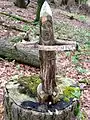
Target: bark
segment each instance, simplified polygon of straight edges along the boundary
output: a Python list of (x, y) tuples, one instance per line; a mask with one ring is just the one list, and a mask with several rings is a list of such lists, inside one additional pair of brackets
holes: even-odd
[[(52, 95), (55, 90), (54, 90), (56, 86), (55, 77), (56, 61), (56, 55), (55, 51), (52, 51), (40, 50), (39, 54), (40, 58), (40, 74), (42, 81), (42, 86), (44, 87), (42, 87), (45, 93), (49, 94), (47, 95)], [(47, 19), (43, 24), (43, 20), (44, 18), (43, 15), (41, 19), (40, 32), (40, 44), (43, 45), (54, 45), (55, 42), (54, 37), (53, 30), (52, 17), (50, 16), (46, 16), (46, 20)]]
[[(41, 66), (40, 65), (39, 60), (39, 49), (43, 50), (47, 49), (48, 52), (48, 50), (51, 51), (50, 49), (52, 49), (58, 51), (57, 47), (58, 49), (59, 45), (58, 47), (57, 45), (55, 49), (55, 46), (50, 46), (50, 48), (46, 46), (45, 48), (41, 45), (38, 49), (37, 45), (33, 45), (37, 42), (35, 42), (19, 43), (15, 45), (14, 43), (9, 41), (9, 39), (3, 39), (5, 38), (1, 39), (0, 40), (0, 56), (5, 58), (5, 57), (9, 59), (13, 60), (13, 59), (19, 62), (23, 63), (37, 67)], [(57, 39), (56, 44), (61, 44), (59, 43), (63, 44), (68, 42), (62, 41), (60, 39), (60, 43)], [(65, 46), (66, 45), (62, 46), (61, 45), (60, 51), (64, 51), (66, 49)], [(68, 50), (74, 50), (75, 48), (72, 44), (72, 47), (67, 47)], [(67, 45), (70, 44), (70, 41), (69, 41)], [(72, 41), (71, 43), (73, 43)]]
[(38, 0), (37, 4), (37, 8), (36, 17), (34, 21), (34, 22), (38, 22), (40, 18), (40, 11), (43, 4), (45, 0)]
[[(18, 89), (19, 85), (17, 81), (14, 80), (13, 82), (12, 80), (8, 82), (5, 87), (4, 101), (5, 113), (5, 120), (71, 120), (75, 117), (74, 115), (74, 111), (77, 105), (77, 101), (73, 102), (73, 103), (62, 110), (59, 110), (58, 113), (53, 112), (52, 116), (49, 112), (38, 112), (39, 108), (40, 110), (40, 105), (37, 109), (37, 111), (36, 111), (33, 109), (24, 108), (21, 104), (22, 104), (22, 102), (28, 101), (32, 101), (32, 97), (31, 99), (30, 96), (25, 95), (27, 94), (21, 94)], [(35, 100), (33, 97), (34, 101), (35, 103)]]
[(30, 0), (16, 0), (14, 4), (18, 7), (22, 8), (26, 8), (27, 6), (30, 2)]
[(39, 53), (38, 49), (34, 47), (35, 48), (30, 48), (29, 45), (25, 45), (21, 43), (22, 44), (18, 44), (15, 46), (16, 45), (12, 42), (11, 42), (7, 39), (0, 39), (0, 56), (5, 57), (9, 59), (13, 59), (22, 63), (23, 63), (37, 67), (39, 67), (39, 56), (38, 58)]
[(16, 0), (16, 2), (14, 4), (19, 7), (22, 8), (26, 8), (25, 0)]

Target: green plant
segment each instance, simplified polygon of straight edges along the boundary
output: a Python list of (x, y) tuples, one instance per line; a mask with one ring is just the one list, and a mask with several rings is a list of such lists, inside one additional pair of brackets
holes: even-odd
[(85, 3), (89, 0), (79, 0), (82, 2), (80, 3), (87, 4)]
[(20, 64), (17, 64), (16, 67), (17, 70), (20, 70)]
[(21, 28), (25, 31), (26, 31), (30, 30), (30, 26), (28, 25), (23, 25), (23, 28)]
[(82, 15), (80, 17), (79, 15), (79, 20), (82, 21), (84, 21), (85, 23), (86, 19), (86, 16)]
[(71, 57), (72, 62), (75, 64), (77, 64), (79, 61), (79, 52), (78, 52), (76, 53), (75, 54), (75, 55)]
[(80, 111), (80, 103), (78, 102), (76, 107), (74, 111), (74, 115), (77, 116), (78, 116), (78, 115)]
[[(24, 86), (20, 88), (19, 87), (19, 91), (27, 94), (32, 96), (36, 96), (37, 94), (37, 87), (39, 84), (40, 82), (41, 84), (41, 80), (38, 75), (33, 75), (35, 76), (24, 76), (18, 79), (19, 82), (21, 86)], [(24, 89), (21, 88), (25, 87), (24, 88)]]
[(69, 86), (67, 88), (66, 86), (63, 92), (64, 100), (68, 102), (71, 98), (75, 98), (79, 99), (81, 95), (81, 92), (79, 87), (75, 87)]
[(87, 73), (89, 71), (79, 66), (77, 66), (76, 69), (79, 73)]
[(87, 116), (85, 112), (85, 111), (82, 110), (79, 102), (78, 101), (77, 105), (74, 110), (74, 115), (76, 116), (77, 120), (88, 120)]
[(22, 37), (20, 36), (13, 36), (15, 37), (11, 37), (9, 40), (9, 41), (14, 43), (21, 42), (22, 41)]

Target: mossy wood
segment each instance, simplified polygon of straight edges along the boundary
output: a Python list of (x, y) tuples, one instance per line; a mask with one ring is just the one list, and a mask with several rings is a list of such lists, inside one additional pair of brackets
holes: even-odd
[[(56, 104), (54, 109), (54, 107), (52, 108), (53, 112), (48, 111), (46, 107), (46, 104), (42, 104), (38, 103), (38, 101), (37, 96), (33, 96), (31, 95), (36, 94), (35, 91), (36, 88), (40, 82), (40, 80), (38, 76), (30, 76), (28, 77), (23, 77), (16, 80), (12, 80), (8, 81), (5, 87), (4, 101), (5, 111), (5, 120), (72, 120), (72, 118), (76, 117), (74, 116), (74, 112), (77, 107), (77, 100), (70, 103), (66, 102), (67, 103), (64, 107), (66, 108), (62, 108), (62, 104), (61, 107), (60, 109), (59, 104)], [(33, 90), (30, 86), (30, 89), (28, 89), (30, 92), (27, 91), (27, 87), (29, 87), (29, 85), (33, 87), (34, 88)], [(21, 90), (20, 91), (20, 86), (22, 86)], [(27, 94), (31, 92), (33, 94)], [(55, 110), (56, 108), (61, 110)], [(32, 80), (34, 82), (32, 83)], [(34, 84), (35, 85), (31, 85), (33, 84)], [(24, 88), (25, 85), (25, 90)], [(45, 111), (46, 109), (46, 113)], [(65, 105), (65, 102), (64, 103)], [(50, 107), (49, 108), (50, 110)]]

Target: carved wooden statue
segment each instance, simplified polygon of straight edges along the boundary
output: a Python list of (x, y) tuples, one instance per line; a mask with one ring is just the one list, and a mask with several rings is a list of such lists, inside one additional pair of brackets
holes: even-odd
[[(75, 49), (75, 45), (77, 45), (73, 42), (71, 42), (72, 45), (71, 46), (67, 43), (65, 42), (67, 41), (55, 41), (54, 37), (53, 26), (52, 16), (52, 12), (47, 2), (48, 1), (45, 1), (42, 7), (40, 14), (40, 34), (39, 49), (40, 65), (40, 77), (42, 81), (42, 83), (38, 86), (37, 91), (37, 93), (39, 97), (40, 102), (47, 102), (54, 103), (58, 101), (59, 93), (57, 87), (55, 78), (56, 66), (56, 52), (54, 51), (58, 50), (56, 51), (61, 50), (59, 51), (70, 50)], [(56, 44), (59, 44), (57, 47)], [(68, 45), (65, 45), (66, 44)]]

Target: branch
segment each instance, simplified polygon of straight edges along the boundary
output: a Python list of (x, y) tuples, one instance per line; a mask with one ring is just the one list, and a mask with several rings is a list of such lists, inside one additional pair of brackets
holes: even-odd
[(59, 40), (56, 39), (55, 41), (55, 45), (76, 45), (76, 41), (72, 41), (62, 40), (57, 39)]
[(13, 26), (5, 24), (3, 21), (0, 21), (0, 25), (1, 25), (7, 28), (17, 30), (15, 31), (25, 32), (26, 32), (26, 31), (16, 27), (17, 26)]
[(18, 45), (18, 47), (21, 45), (25, 46), (26, 44), (27, 46), (27, 48), (34, 49), (32, 48), (37, 48), (38, 50), (51, 51), (71, 51), (76, 50), (76, 45), (75, 44), (67, 45), (55, 45), (51, 46), (41, 45), (38, 44), (38, 41), (34, 42), (29, 42), (21, 43), (23, 42), (15, 44), (16, 49)]
[(29, 21), (19, 16), (16, 16), (12, 14), (3, 12), (0, 12), (0, 14), (8, 16), (14, 18), (18, 20), (26, 23), (30, 23), (31, 25), (32, 21)]

